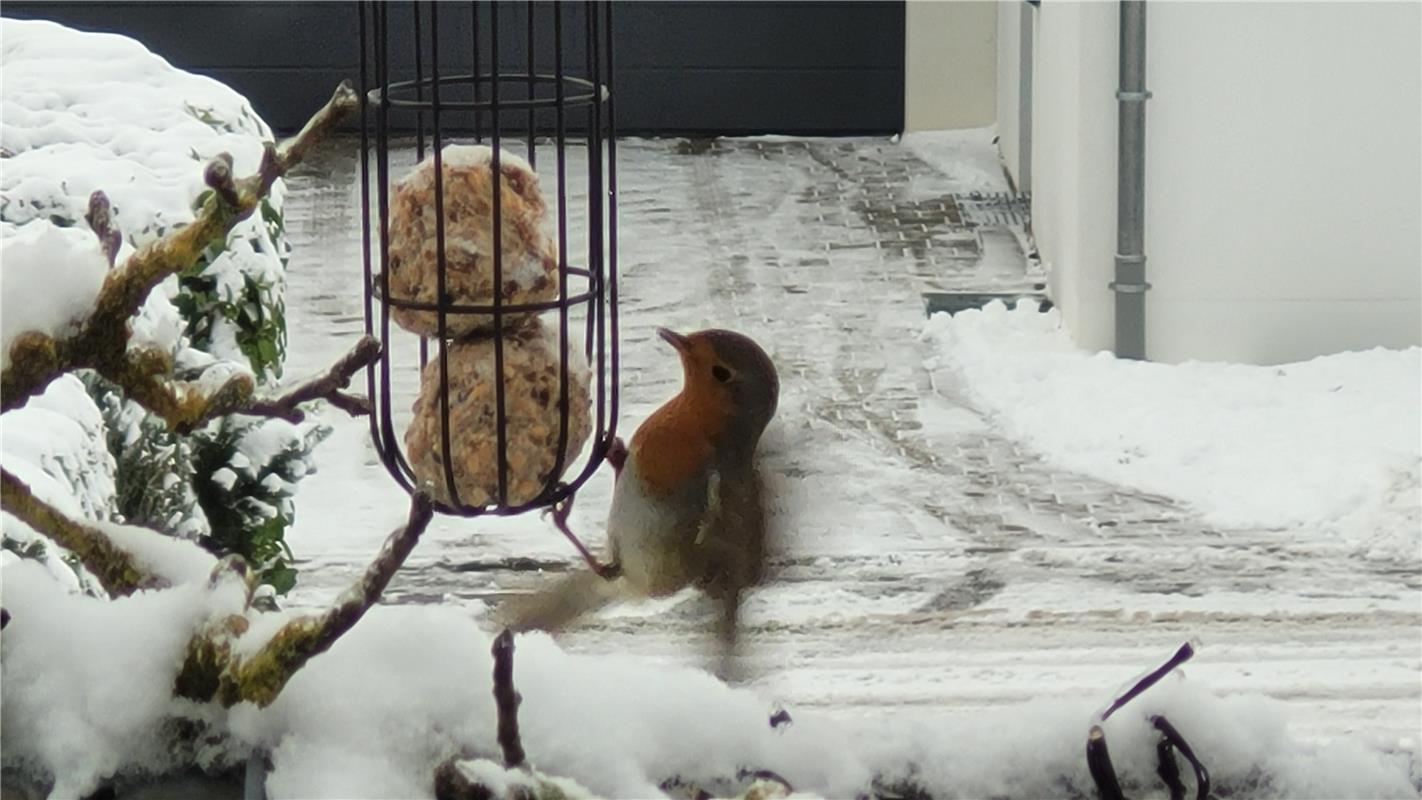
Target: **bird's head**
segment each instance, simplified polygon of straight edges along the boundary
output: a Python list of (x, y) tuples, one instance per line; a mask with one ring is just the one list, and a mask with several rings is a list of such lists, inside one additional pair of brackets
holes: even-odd
[(683, 394), (724, 414), (728, 432), (753, 447), (776, 411), (778, 401), (779, 385), (776, 369), (765, 351), (749, 337), (728, 330), (710, 329), (684, 335), (659, 327), (658, 334), (675, 348), (680, 357), (684, 372)]

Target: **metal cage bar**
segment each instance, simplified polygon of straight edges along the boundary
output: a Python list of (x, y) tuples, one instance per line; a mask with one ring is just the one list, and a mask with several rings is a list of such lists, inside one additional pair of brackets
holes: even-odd
[[(427, 360), (438, 361), (439, 459), (446, 502), (435, 503), (440, 512), (464, 516), (515, 514), (565, 501), (600, 465), (615, 433), (617, 387), (615, 150), (612, 105), (612, 13), (611, 4), (480, 0), (462, 3), (361, 1), (359, 5), (362, 112), (360, 169), (365, 330), (386, 343), (380, 359), (367, 370), (366, 384), (372, 400), (371, 437), (382, 465), (407, 492), (419, 484), (395, 418), (411, 373), (417, 382)], [(544, 324), (557, 326), (557, 446), (553, 466), (536, 497), (523, 503), (509, 503), (508, 410), (504, 372), (511, 315), (548, 314)], [(449, 390), (453, 319), (480, 314), (491, 323), (493, 348), (497, 493), (484, 505), (468, 505), (460, 496), (451, 449), (451, 413), (457, 402)], [(548, 197), (549, 180), (541, 181), (546, 201), (556, 213), (556, 299), (531, 301), (503, 297), (504, 149), (522, 135), (530, 167), (539, 164), (540, 133), (551, 152), (556, 197)], [(488, 303), (457, 302), (449, 293), (444, 148), (451, 143), (484, 143), (490, 148), (493, 293)], [(429, 157), (433, 170), (435, 300), (392, 297), (390, 245), (393, 179), (410, 150), (421, 164)], [(564, 453), (572, 432), (570, 347), (574, 312), (585, 314), (584, 346), (571, 354), (586, 358), (590, 371), (589, 443), (581, 455)], [(391, 325), (393, 309), (435, 314), (434, 341), (420, 336), (417, 360), (394, 340), (416, 336)], [(570, 252), (570, 204), (584, 202), (585, 253)], [(584, 193), (568, 156), (585, 145), (587, 167)], [(582, 35), (569, 36), (567, 18), (582, 11)], [(501, 50), (501, 40), (524, 45), (523, 59)], [(583, 255), (585, 264), (569, 263), (570, 255)], [(441, 27), (457, 31), (441, 39)]]

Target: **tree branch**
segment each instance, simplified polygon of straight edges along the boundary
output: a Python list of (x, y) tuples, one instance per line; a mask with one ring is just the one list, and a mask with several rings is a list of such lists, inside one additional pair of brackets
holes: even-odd
[(339, 85), (326, 105), (310, 118), (300, 132), (277, 148), (276, 156), (284, 171), (303, 160), (313, 145), (327, 138), (345, 117), (357, 111), (360, 106), (360, 97), (348, 79)]
[(341, 391), (348, 386), (355, 373), (367, 367), (380, 356), (381, 342), (367, 335), (361, 339), (345, 356), (330, 367), (326, 373), (303, 382), (277, 397), (251, 400), (243, 406), (223, 413), (238, 413), (256, 416), (278, 417), (297, 424), (305, 417), (297, 404), (323, 399), (353, 416), (364, 416), (372, 412), (368, 398), (347, 394)]
[(492, 652), (494, 661), (493, 678), (493, 691), (497, 713), (497, 739), (503, 755), (505, 768), (517, 768), (525, 762), (525, 753), (522, 746), (518, 726), (518, 707), (522, 700), (513, 685), (513, 660), (514, 644), (512, 632), (506, 629), (493, 641)]
[(126, 596), (140, 589), (164, 587), (166, 582), (140, 568), (129, 554), (115, 545), (108, 536), (96, 528), (74, 520), (34, 495), (29, 486), (7, 470), (0, 468), (0, 507), (73, 554), (111, 596)]
[(389, 582), (407, 558), (432, 518), (433, 506), (428, 494), (418, 490), (412, 497), (407, 523), (393, 532), (360, 581), (346, 591), (336, 605), (320, 616), (298, 618), (286, 624), (256, 653), (247, 659), (233, 654), (231, 643), (234, 630), (229, 621), (217, 621), (198, 633), (189, 644), (187, 656), (175, 683), (175, 694), (204, 703), (216, 698), (225, 708), (247, 700), (263, 707), (274, 701), (291, 677), (314, 656), (326, 651), (378, 601)]
[[(347, 116), (359, 107), (358, 97), (348, 81), (341, 84), (330, 99), (296, 136), (277, 146), (267, 143), (258, 172), (242, 180), (233, 177), (231, 156), (224, 154), (209, 162), (203, 174), (212, 191), (191, 222), (144, 246), (120, 267), (109, 271), (96, 299), (95, 307), (77, 333), (60, 341), (41, 334), (24, 334), (12, 345), (10, 363), (0, 375), (0, 413), (20, 407), (62, 373), (83, 367), (121, 375), (128, 374), (128, 320), (138, 311), (151, 291), (164, 279), (192, 265), (209, 246), (224, 241), (236, 223), (250, 215), (269, 192), (274, 182), (297, 164)], [(115, 238), (107, 198), (98, 191), (90, 199), (88, 219), (111, 262), (121, 240)], [(146, 385), (151, 397), (161, 402), (165, 395)]]

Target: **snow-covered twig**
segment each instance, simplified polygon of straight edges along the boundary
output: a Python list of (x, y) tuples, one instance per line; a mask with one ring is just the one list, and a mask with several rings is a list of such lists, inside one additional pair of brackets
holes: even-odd
[(313, 657), (327, 650), (377, 602), (394, 574), (404, 563), (433, 516), (433, 505), (428, 495), (421, 491), (413, 493), (407, 522), (392, 533), (359, 582), (345, 592), (335, 606), (319, 616), (303, 617), (287, 623), (252, 656), (244, 658), (233, 653), (231, 640), (234, 630), (230, 620), (217, 620), (198, 633), (189, 644), (187, 655), (174, 685), (177, 695), (202, 702), (216, 700), (226, 707), (245, 701), (264, 707), (274, 701), (289, 679)]
[(362, 337), (350, 351), (321, 375), (300, 384), (285, 393), (269, 398), (253, 398), (253, 380), (246, 374), (234, 374), (215, 391), (204, 391), (191, 383), (167, 380), (170, 364), (165, 354), (157, 351), (132, 351), (116, 373), (101, 368), (99, 372), (125, 389), (130, 397), (163, 420), (177, 433), (187, 434), (215, 418), (231, 414), (280, 418), (295, 423), (304, 420), (304, 413), (298, 406), (302, 403), (322, 399), (354, 416), (370, 414), (368, 399), (342, 391), (356, 373), (374, 361), (380, 355), (381, 345), (377, 339)]
[(7, 470), (0, 468), (0, 507), (71, 552), (111, 596), (123, 596), (144, 588), (160, 588), (167, 584), (161, 578), (139, 567), (131, 555), (114, 544), (108, 536), (94, 527), (72, 519), (51, 505), (36, 497), (28, 486)]
[(518, 707), (522, 699), (515, 689), (512, 681), (514, 644), (512, 632), (506, 629), (495, 640), (491, 649), (494, 661), (493, 678), (493, 690), (497, 713), (497, 739), (501, 749), (506, 767), (513, 768), (521, 766), (525, 760), (525, 753), (522, 746), (518, 728)]
[[(161, 391), (157, 384), (171, 372), (171, 363), (150, 353), (128, 353), (128, 321), (162, 280), (192, 265), (210, 245), (224, 240), (235, 224), (253, 213), (276, 180), (292, 168), (347, 115), (359, 108), (358, 96), (348, 82), (342, 82), (328, 102), (295, 137), (279, 146), (267, 144), (258, 172), (243, 179), (234, 179), (230, 156), (215, 158), (205, 169), (204, 178), (213, 191), (202, 204), (193, 221), (144, 246), (106, 276), (93, 309), (75, 334), (60, 339), (38, 332), (22, 333), (12, 343), (9, 363), (0, 375), (0, 412), (19, 408), (62, 373), (81, 368), (93, 368), (125, 389), (142, 404), (146, 399), (169, 406), (170, 414), (164, 415), (172, 425), (172, 413), (191, 423), (191, 410), (175, 410), (188, 402), (174, 390)], [(90, 221), (107, 254), (114, 240), (107, 217), (107, 198), (91, 196)], [(252, 393), (251, 380), (230, 382), (222, 389), (246, 397)]]

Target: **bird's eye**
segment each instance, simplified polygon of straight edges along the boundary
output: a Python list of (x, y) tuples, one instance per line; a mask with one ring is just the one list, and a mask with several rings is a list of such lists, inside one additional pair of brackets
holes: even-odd
[(729, 370), (723, 366), (719, 365), (712, 366), (713, 377), (718, 381), (724, 383), (729, 381), (731, 377), (731, 374)]

